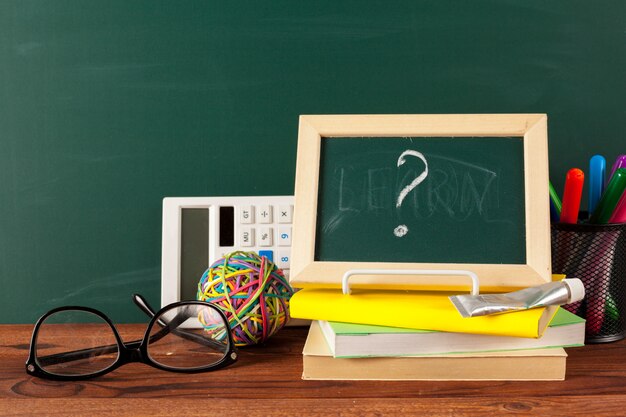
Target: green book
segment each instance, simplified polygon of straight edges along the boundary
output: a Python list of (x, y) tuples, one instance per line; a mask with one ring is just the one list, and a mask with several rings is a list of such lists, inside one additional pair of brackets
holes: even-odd
[(408, 356), (454, 354), (481, 352), (536, 349), (555, 347), (564, 347), (583, 346), (585, 337), (585, 320), (560, 307), (541, 338), (531, 338), (489, 335), (484, 335), (398, 328), (323, 321), (319, 321), (320, 327), (334, 357), (347, 357)]

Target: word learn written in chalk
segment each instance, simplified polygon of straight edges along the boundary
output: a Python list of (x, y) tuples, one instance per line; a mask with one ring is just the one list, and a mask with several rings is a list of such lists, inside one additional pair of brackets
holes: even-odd
[[(338, 181), (337, 209), (342, 212), (356, 212), (390, 213), (397, 209), (403, 215), (412, 215), (418, 218), (429, 218), (435, 215), (443, 215), (456, 220), (464, 220), (475, 214), (487, 221), (492, 220), (489, 213), (500, 206), (497, 173), (479, 166), (450, 158), (433, 155), (428, 157), (432, 163), (428, 172), (428, 161), (423, 156), (421, 167), (413, 165), (405, 170), (400, 170), (393, 167), (373, 168), (365, 170), (356, 170), (349, 166), (338, 167), (335, 173)], [(402, 198), (393, 198), (399, 194)]]

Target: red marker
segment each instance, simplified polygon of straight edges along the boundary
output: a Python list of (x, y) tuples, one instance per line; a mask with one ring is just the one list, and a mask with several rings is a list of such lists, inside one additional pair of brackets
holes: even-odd
[(577, 168), (572, 168), (567, 173), (562, 203), (562, 207), (560, 219), (560, 222), (565, 223), (577, 223), (578, 219), (584, 180), (584, 174), (582, 170)]

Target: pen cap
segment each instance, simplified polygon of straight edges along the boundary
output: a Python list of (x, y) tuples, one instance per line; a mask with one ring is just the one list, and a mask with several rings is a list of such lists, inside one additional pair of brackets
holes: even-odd
[(585, 296), (585, 290), (583, 282), (577, 278), (569, 278), (562, 281), (568, 289), (570, 297), (568, 303), (572, 303), (574, 302), (581, 301)]

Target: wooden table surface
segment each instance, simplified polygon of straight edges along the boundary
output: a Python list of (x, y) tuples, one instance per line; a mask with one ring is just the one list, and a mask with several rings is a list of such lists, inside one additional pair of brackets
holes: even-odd
[[(568, 349), (567, 375), (564, 382), (523, 382), (495, 381), (491, 382), (371, 381), (305, 381), (301, 380), (302, 364), (302, 350), (308, 329), (301, 327), (285, 328), (265, 345), (240, 350), (239, 362), (230, 367), (214, 372), (198, 374), (180, 374), (162, 371), (142, 364), (130, 364), (97, 379), (77, 382), (57, 382), (30, 377), (25, 373), (24, 364), (28, 354), (32, 325), (0, 325), (0, 414), (22, 416), (41, 415), (115, 415), (136, 416), (143, 415), (184, 416), (237, 415), (242, 417), (277, 415), (428, 415), (463, 416), (485, 414), (497, 415), (588, 416), (626, 416), (626, 341)], [(140, 332), (144, 325), (127, 325)]]

